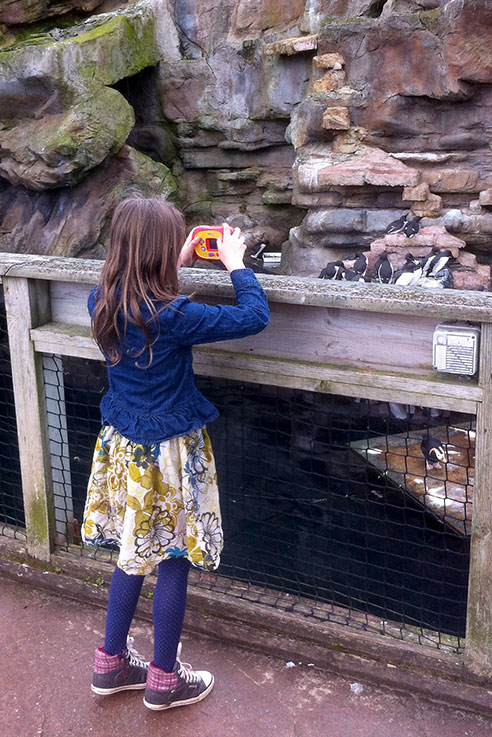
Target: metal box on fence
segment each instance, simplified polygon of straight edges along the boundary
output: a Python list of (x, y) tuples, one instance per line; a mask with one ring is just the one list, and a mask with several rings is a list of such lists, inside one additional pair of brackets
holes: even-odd
[(455, 374), (471, 376), (478, 371), (478, 356), (480, 333), (480, 328), (467, 325), (450, 325), (442, 324), (435, 327), (433, 339), (433, 368), (438, 371)]

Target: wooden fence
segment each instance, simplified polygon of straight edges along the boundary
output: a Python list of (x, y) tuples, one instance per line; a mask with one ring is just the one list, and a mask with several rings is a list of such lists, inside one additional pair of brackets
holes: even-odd
[[(272, 316), (269, 327), (257, 336), (195, 349), (194, 367), (197, 374), (348, 396), (466, 412), (476, 415), (476, 458), (467, 625), (464, 666), (469, 673), (482, 678), (492, 677), (492, 296), (482, 293), (450, 291), (432, 293), (421, 289), (390, 286), (324, 282), (313, 279), (263, 275), (258, 278), (269, 295)], [(86, 302), (89, 289), (97, 282), (103, 262), (65, 258), (0, 254), (0, 269), (6, 305), (24, 498), (28, 550), (31, 556), (48, 562), (54, 549), (56, 522), (47, 413), (47, 399), (42, 376), (42, 362), (66, 355), (99, 360), (102, 356), (92, 340)], [(480, 364), (478, 374), (472, 378), (436, 373), (432, 368), (432, 339), (435, 326), (444, 321), (465, 321), (481, 327)], [(227, 273), (196, 269), (182, 269), (180, 283), (182, 293), (194, 293), (194, 299), (213, 303), (230, 301), (234, 295)]]

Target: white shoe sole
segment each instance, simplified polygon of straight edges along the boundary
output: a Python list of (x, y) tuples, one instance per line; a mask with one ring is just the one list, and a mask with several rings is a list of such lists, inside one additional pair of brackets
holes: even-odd
[(146, 707), (152, 710), (163, 710), (191, 704), (196, 703), (204, 699), (210, 693), (213, 688), (215, 680), (212, 676), (212, 680), (208, 687), (199, 696), (189, 699), (174, 702), (168, 705), (159, 705), (151, 704), (146, 701), (144, 696), (143, 702)]
[(91, 690), (95, 693), (99, 695), (108, 695), (122, 691), (127, 690), (145, 689), (146, 683), (144, 682), (140, 684), (133, 684), (117, 687), (110, 689), (106, 689), (97, 687), (91, 684)]

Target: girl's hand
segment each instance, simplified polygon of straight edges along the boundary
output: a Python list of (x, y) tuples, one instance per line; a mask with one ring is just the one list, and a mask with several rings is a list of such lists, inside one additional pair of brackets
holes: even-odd
[(227, 223), (223, 223), (224, 231), (224, 237), (218, 239), (218, 251), (221, 260), (228, 272), (238, 269), (245, 268), (243, 261), (244, 254), (246, 249), (243, 236), (239, 228), (232, 229)]
[(199, 236), (191, 240), (191, 232), (187, 238), (181, 250), (180, 254), (178, 258), (177, 266), (178, 270), (181, 266), (191, 266), (194, 261), (194, 254), (196, 246), (200, 244), (202, 240)]

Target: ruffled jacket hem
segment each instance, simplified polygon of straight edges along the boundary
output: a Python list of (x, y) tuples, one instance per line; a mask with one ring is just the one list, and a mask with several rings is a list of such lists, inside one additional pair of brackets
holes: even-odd
[(217, 418), (220, 412), (202, 395), (197, 393), (191, 401), (185, 404), (177, 405), (170, 411), (155, 411), (150, 415), (122, 406), (109, 392), (103, 398), (100, 405), (102, 422), (112, 425), (121, 435), (134, 443), (145, 445), (150, 445), (184, 435), (203, 427)]

